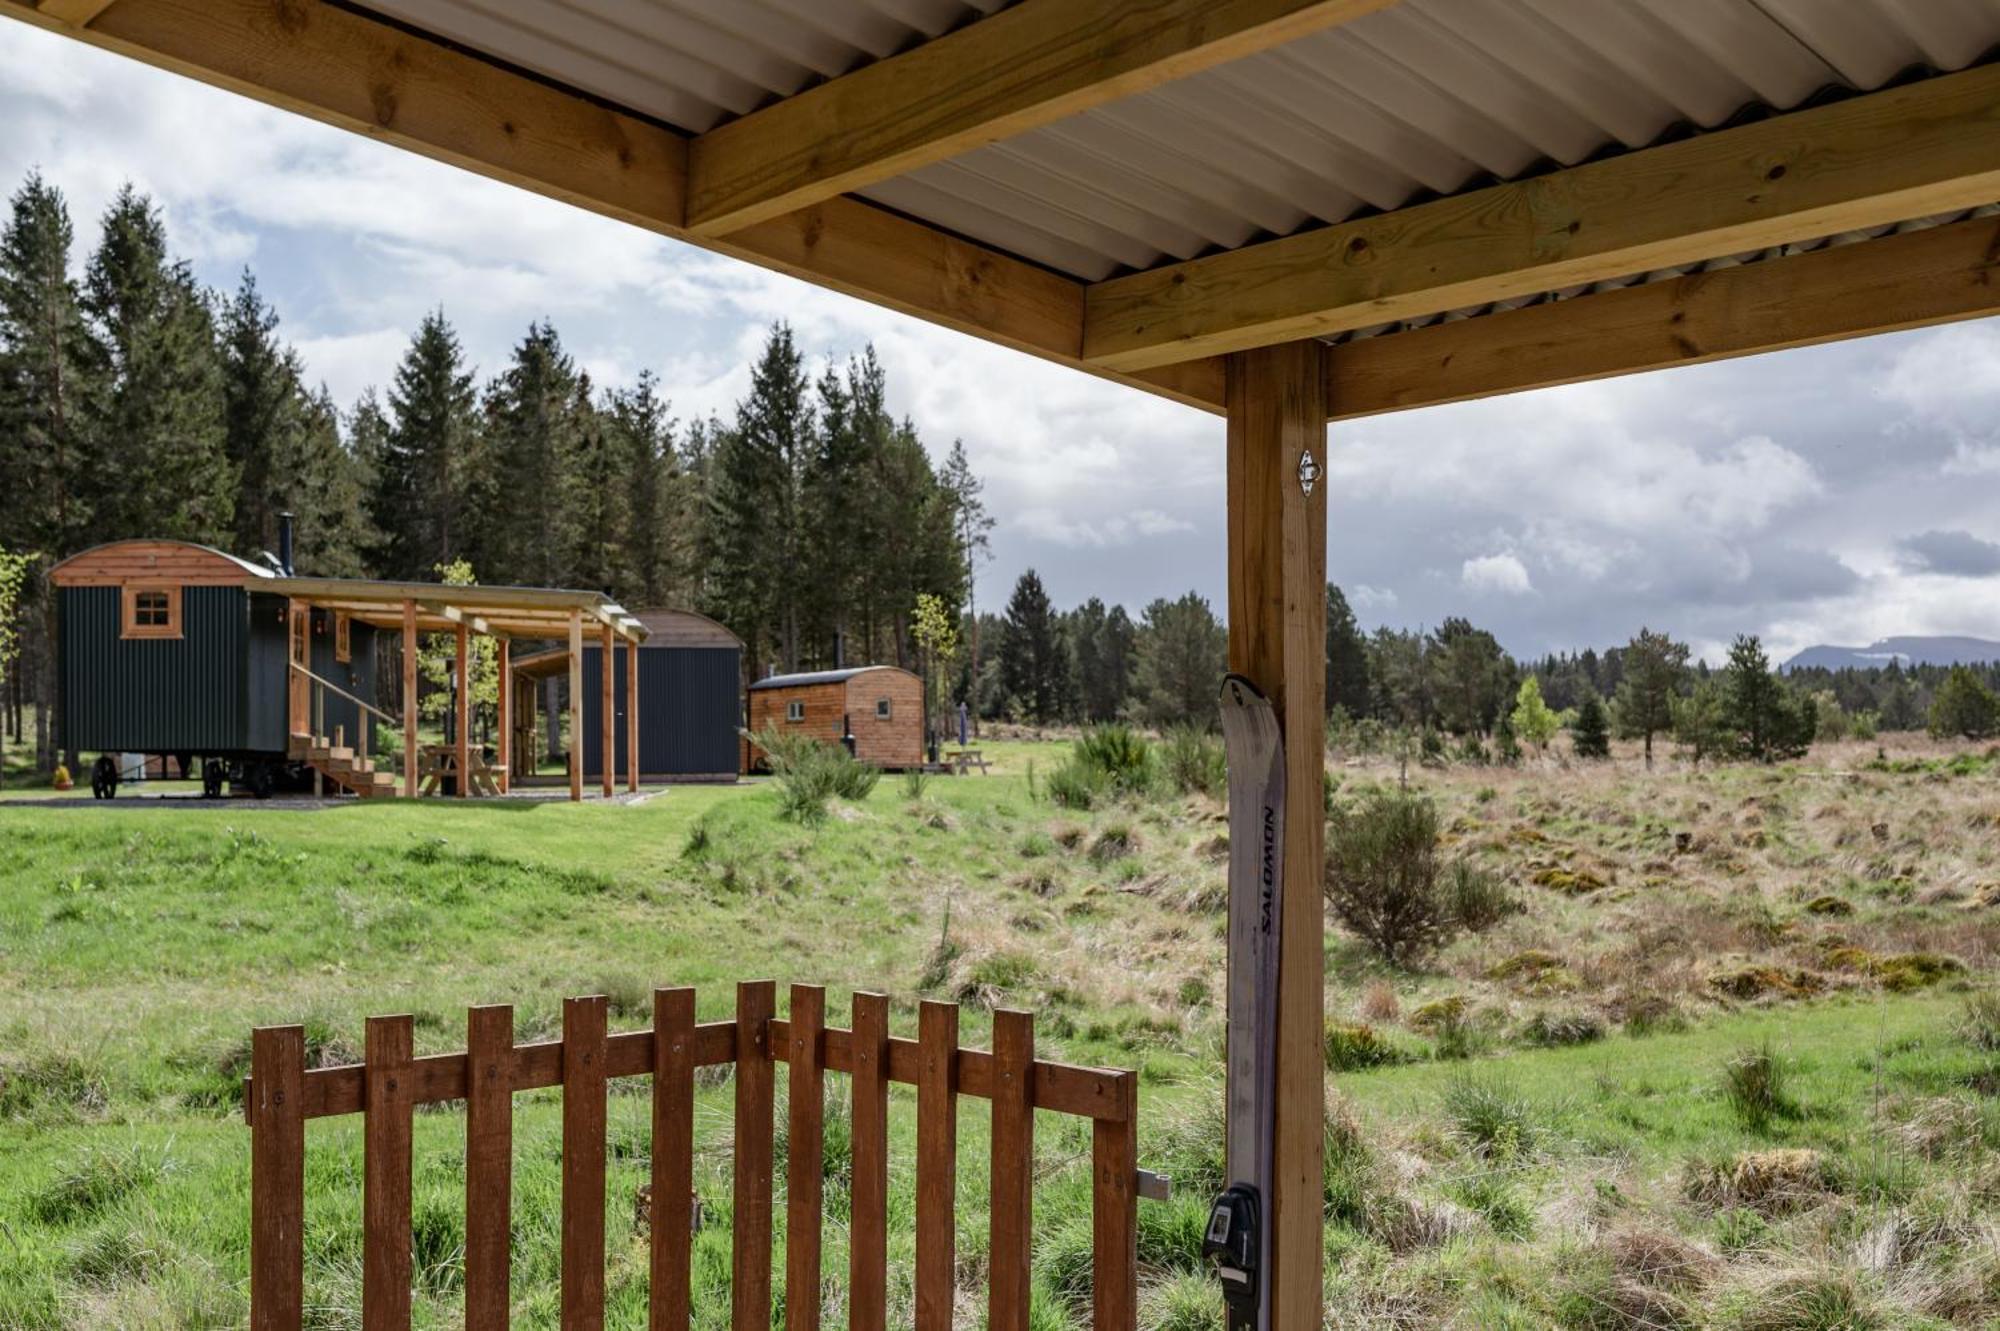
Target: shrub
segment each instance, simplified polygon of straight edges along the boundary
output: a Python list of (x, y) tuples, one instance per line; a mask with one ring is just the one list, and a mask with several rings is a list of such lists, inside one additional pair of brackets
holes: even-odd
[(857, 760), (843, 745), (822, 743), (808, 738), (786, 735), (769, 728), (752, 741), (766, 754), (778, 785), (781, 816), (812, 825), (824, 821), (830, 799), (864, 800), (880, 778), (880, 770)]
[(1325, 896), (1339, 920), (1390, 964), (1404, 968), (1429, 954), (1449, 938), (1455, 924), (1450, 900), (1441, 885), (1437, 859), (1438, 821), (1435, 807), (1427, 798), (1387, 789), (1373, 793), (1355, 810), (1335, 810), (1329, 825)]
[(1323, 1029), (1323, 1047), (1326, 1066), (1331, 1071), (1354, 1071), (1367, 1068), (1392, 1065), (1409, 1061), (1408, 1055), (1373, 1027), (1362, 1023), (1352, 1024), (1328, 1021)]
[(1194, 726), (1180, 725), (1168, 730), (1163, 748), (1163, 765), (1166, 778), (1178, 794), (1200, 793), (1214, 795), (1220, 794), (1226, 785), (1227, 767), (1223, 746), (1214, 736)]
[(1521, 908), (1508, 889), (1505, 881), (1496, 873), (1461, 859), (1451, 863), (1445, 874), (1444, 889), (1453, 921), (1461, 928), (1476, 933), (1491, 927)]
[(905, 796), (912, 801), (922, 800), (929, 778), (929, 773), (920, 767), (907, 769), (903, 774), (902, 781)]
[(1522, 1033), (1523, 1038), (1530, 1043), (1546, 1047), (1562, 1047), (1590, 1043), (1603, 1038), (1606, 1032), (1603, 1019), (1593, 1013), (1582, 1011), (1564, 1012), (1538, 1012), (1526, 1024)]
[(1081, 811), (1088, 811), (1107, 793), (1109, 782), (1101, 771), (1073, 756), (1050, 772), (1045, 784), (1046, 793), (1050, 801), (1058, 807)]
[(1791, 1105), (1785, 1091), (1786, 1077), (1784, 1066), (1769, 1047), (1742, 1050), (1725, 1065), (1723, 1081), (1724, 1093), (1739, 1121), (1752, 1131), (1763, 1132), (1774, 1117), (1790, 1113)]
[(1155, 774), (1155, 764), (1150, 743), (1134, 729), (1121, 725), (1103, 725), (1087, 730), (1073, 745), (1072, 760), (1100, 774), (1109, 787), (1123, 794), (1143, 793), (1152, 786)]

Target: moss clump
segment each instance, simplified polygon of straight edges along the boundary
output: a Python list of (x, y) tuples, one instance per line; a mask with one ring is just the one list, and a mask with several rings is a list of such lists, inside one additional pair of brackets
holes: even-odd
[(1589, 870), (1550, 866), (1537, 870), (1531, 877), (1535, 884), (1572, 896), (1582, 896), (1594, 893), (1607, 886), (1604, 878)]
[(1504, 980), (1524, 976), (1533, 976), (1564, 967), (1562, 959), (1551, 952), (1538, 949), (1529, 949), (1515, 954), (1495, 964), (1487, 972), (1489, 979)]
[(1825, 988), (1825, 981), (1813, 972), (1801, 969), (1787, 969), (1770, 965), (1750, 965), (1714, 973), (1709, 978), (1709, 985), (1721, 995), (1744, 1001), (1762, 998), (1804, 998), (1818, 993)]
[(1939, 954), (1917, 952), (1877, 958), (1868, 971), (1886, 990), (1901, 993), (1929, 987), (1949, 977), (1963, 973), (1966, 966), (1955, 958)]
[(1822, 964), (1831, 969), (1856, 973), (1870, 973), (1876, 961), (1874, 955), (1865, 949), (1851, 945), (1838, 945), (1826, 949), (1822, 955)]
[(1814, 898), (1806, 904), (1804, 909), (1810, 914), (1831, 917), (1842, 917), (1851, 916), (1854, 912), (1854, 906), (1845, 899), (1829, 894), (1823, 894)]
[(1461, 1022), (1467, 1017), (1471, 1007), (1471, 1001), (1466, 995), (1452, 995), (1420, 1005), (1410, 1015), (1409, 1024), (1415, 1030), (1429, 1032)]

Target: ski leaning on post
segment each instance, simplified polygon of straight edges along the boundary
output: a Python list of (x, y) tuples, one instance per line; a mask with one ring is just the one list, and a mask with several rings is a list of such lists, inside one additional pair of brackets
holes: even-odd
[(1268, 1212), (1274, 1166), (1276, 1070), (1275, 1050), (1284, 832), (1285, 770), (1282, 733), (1271, 702), (1244, 677), (1226, 676), (1221, 691), (1221, 715), (1228, 764), (1229, 840), (1230, 844), (1227, 955), (1226, 1150), (1228, 1186), (1213, 1205), (1205, 1234), (1204, 1252), (1213, 1258), (1222, 1281), (1230, 1331), (1268, 1331), (1270, 1244)]

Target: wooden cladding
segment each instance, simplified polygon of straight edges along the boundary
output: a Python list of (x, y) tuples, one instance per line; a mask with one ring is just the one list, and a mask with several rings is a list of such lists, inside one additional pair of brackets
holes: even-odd
[(960, 1047), (956, 1005), (922, 1003), (916, 1040), (890, 1036), (887, 997), (855, 993), (849, 1030), (827, 1026), (824, 989), (792, 985), (788, 1018), (775, 1018), (776, 986), (768, 981), (738, 984), (735, 1019), (697, 1024), (693, 989), (656, 989), (652, 1030), (610, 1033), (603, 996), (566, 1000), (562, 1040), (515, 1045), (511, 1007), (471, 1008), (465, 1053), (414, 1057), (409, 1016), (370, 1018), (364, 1064), (307, 1071), (302, 1027), (256, 1030), (243, 1106), (251, 1131), (251, 1325), (255, 1331), (299, 1331), (303, 1323), (304, 1125), (309, 1118), (363, 1114), (363, 1328), (400, 1331), (411, 1324), (412, 1121), (416, 1106), (464, 1099), (466, 1112), (465, 1324), (505, 1328), (509, 1303), (514, 1093), (562, 1087), (560, 1308), (563, 1328), (601, 1329), (605, 1300), (606, 1114), (610, 1080), (652, 1077), (649, 1327), (685, 1331), (691, 1316), (692, 1215), (694, 1146), (695, 1080), (700, 1067), (735, 1064), (732, 1326), (763, 1331), (772, 1324), (776, 1064), (787, 1082), (783, 1297), (787, 1331), (818, 1331), (825, 1285), (821, 1161), (828, 1072), (847, 1073), (852, 1145), (847, 1285), (851, 1329), (886, 1331), (888, 1314), (889, 1082), (917, 1087), (915, 1326), (949, 1328), (955, 1281), (956, 1104), (962, 1096), (992, 1101), (988, 1326), (994, 1331), (1024, 1331), (1028, 1325), (1035, 1109), (1093, 1120), (1093, 1327), (1129, 1331), (1136, 1327), (1136, 1074), (1037, 1061), (1029, 1014), (996, 1012), (992, 1052)]

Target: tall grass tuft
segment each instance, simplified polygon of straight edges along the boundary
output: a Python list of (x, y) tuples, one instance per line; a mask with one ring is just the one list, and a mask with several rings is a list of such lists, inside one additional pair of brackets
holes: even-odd
[(1773, 1119), (1793, 1112), (1787, 1095), (1785, 1067), (1768, 1044), (1761, 1047), (1742, 1050), (1725, 1064), (1723, 1075), (1723, 1092), (1738, 1120), (1749, 1130), (1760, 1133), (1766, 1131)]
[(2000, 1052), (2000, 990), (1982, 989), (1967, 995), (1961, 1010), (1957, 1028), (1959, 1035), (1975, 1048), (1987, 1052)]
[(1498, 1158), (1515, 1158), (1537, 1153), (1546, 1143), (1550, 1134), (1537, 1107), (1501, 1076), (1459, 1075), (1448, 1082), (1441, 1096), (1441, 1108), (1455, 1135), (1480, 1154)]

